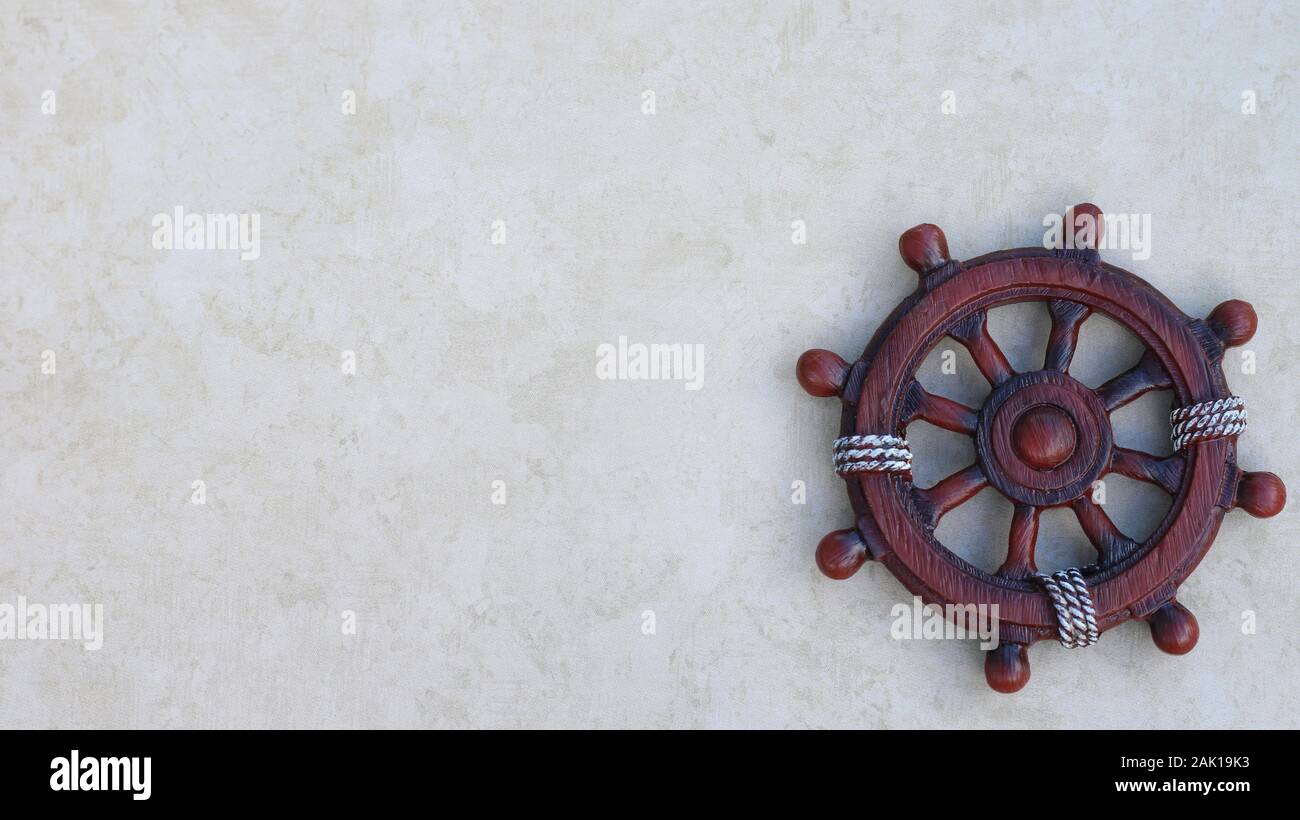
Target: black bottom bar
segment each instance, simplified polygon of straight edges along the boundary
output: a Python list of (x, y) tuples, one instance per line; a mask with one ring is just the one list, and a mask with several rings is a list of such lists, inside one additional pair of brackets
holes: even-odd
[(837, 733), (726, 732), (701, 733), (451, 732), (52, 731), (3, 733), (0, 747), (3, 793), (55, 808), (251, 807), (291, 800), (297, 808), (434, 800), (450, 809), (449, 800), (473, 799), (492, 806), (503, 795), (566, 808), (597, 804), (621, 812), (661, 801), (680, 810), (685, 794), (732, 795), (738, 804), (791, 796), (810, 808), (827, 796), (858, 795), (866, 808), (869, 794), (889, 794), (889, 802), (933, 807), (936, 801), (987, 809), (989, 797), (1022, 801), (1025, 809), (1062, 802), (1083, 807), (1103, 800), (1121, 805), (1154, 800), (1173, 807), (1192, 797), (1217, 809), (1260, 797), (1276, 802), (1288, 797), (1296, 781), (1290, 771), (1289, 732), (869, 732)]

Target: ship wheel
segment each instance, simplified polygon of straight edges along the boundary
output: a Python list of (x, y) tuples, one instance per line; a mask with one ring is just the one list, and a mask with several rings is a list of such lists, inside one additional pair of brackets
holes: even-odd
[[(943, 231), (929, 223), (910, 229), (899, 238), (902, 259), (921, 276), (917, 289), (894, 310), (853, 365), (827, 350), (809, 350), (797, 361), (797, 380), (813, 396), (840, 398), (844, 411), (832, 463), (846, 482), (856, 526), (828, 534), (817, 547), (817, 565), (830, 578), (846, 579), (870, 559), (880, 562), (914, 594), (948, 612), (970, 612), (969, 605), (997, 606), (999, 645), (985, 656), (986, 681), (998, 692), (1015, 692), (1029, 681), (1028, 645), (1052, 637), (1069, 647), (1091, 646), (1101, 633), (1133, 618), (1147, 621), (1156, 646), (1174, 655), (1191, 651), (1200, 633), (1195, 617), (1175, 598), (1179, 587), (1209, 549), (1225, 512), (1238, 507), (1259, 518), (1275, 515), (1285, 504), (1285, 487), (1277, 475), (1238, 470), (1235, 441), (1246, 425), (1245, 407), (1228, 390), (1221, 364), (1225, 349), (1251, 339), (1258, 321), (1250, 304), (1234, 300), (1218, 305), (1206, 320), (1190, 318), (1145, 280), (1100, 260), (1097, 250), (1104, 224), (1099, 208), (1085, 203), (1066, 212), (1069, 240), (1060, 249), (1032, 248), (996, 252), (965, 262), (950, 259)], [(989, 485), (1015, 505), (1005, 560), (995, 574), (982, 571), (943, 546), (933, 535), (940, 518)], [(1096, 311), (1130, 329), (1146, 347), (1135, 366), (1093, 389), (1068, 374), (1081, 324)], [(1172, 505), (1158, 528), (1141, 543), (1122, 534), (1091, 494), (1092, 483), (1111, 472), (1157, 485), (1172, 495)], [(986, 314), (993, 307), (1023, 301), (1046, 301), (1052, 323), (1042, 370), (1017, 373), (987, 331)], [(924, 490), (913, 485), (906, 426), (916, 419), (971, 436), (975, 441), (976, 462)], [(927, 354), (946, 336), (961, 342), (992, 388), (982, 407), (973, 408), (925, 390), (914, 375)], [(1173, 456), (1158, 456), (1115, 445), (1109, 414), (1151, 390), (1171, 390)], [(1038, 572), (1034, 552), (1041, 509), (1069, 506), (1096, 551), (1096, 563), (1050, 574)]]

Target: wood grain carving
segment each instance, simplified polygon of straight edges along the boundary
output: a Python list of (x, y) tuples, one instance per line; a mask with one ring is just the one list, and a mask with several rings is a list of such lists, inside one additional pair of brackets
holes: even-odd
[[(1041, 509), (1069, 507), (1098, 554), (1096, 562), (1082, 569), (1103, 632), (1133, 618), (1147, 621), (1157, 647), (1176, 655), (1191, 651), (1200, 632), (1194, 617), (1174, 596), (1209, 548), (1224, 514), (1237, 506), (1258, 517), (1275, 515), (1285, 505), (1285, 487), (1273, 473), (1244, 473), (1236, 465), (1235, 436), (1200, 441), (1168, 457), (1116, 446), (1109, 414), (1151, 390), (1172, 390), (1176, 407), (1229, 396), (1221, 365), (1224, 349), (1248, 342), (1258, 326), (1254, 311), (1245, 301), (1225, 301), (1204, 320), (1190, 318), (1145, 280), (1099, 259), (1101, 212), (1086, 202), (1067, 211), (1067, 226), (1076, 215), (1091, 214), (1096, 230), (1078, 232), (1070, 250), (1031, 248), (1003, 251), (962, 262), (951, 259), (943, 232), (934, 225), (920, 225), (902, 234), (899, 245), (904, 262), (919, 274), (918, 288), (891, 314), (853, 364), (826, 350), (809, 350), (795, 367), (799, 382), (812, 396), (837, 397), (843, 404), (841, 436), (891, 435), (905, 438), (907, 425), (919, 419), (975, 438), (975, 462), (925, 490), (914, 486), (909, 472), (863, 472), (844, 475), (856, 526), (829, 534), (817, 548), (817, 565), (831, 578), (846, 579), (870, 559), (880, 562), (916, 595), (937, 606), (997, 605), (1000, 646), (986, 654), (986, 678), (995, 691), (1014, 692), (1029, 680), (1028, 645), (1057, 635), (1056, 611), (1035, 576), (1035, 546)], [(968, 563), (935, 540), (934, 529), (943, 516), (989, 485), (1014, 503), (1005, 562), (991, 574)], [(1093, 389), (1068, 374), (1083, 322), (1099, 312), (1131, 330), (1147, 348), (1134, 366)], [(1172, 508), (1160, 526), (1142, 543), (1125, 536), (1091, 497), (1093, 483), (1111, 472), (1153, 484), (1173, 496)], [(1042, 369), (1016, 373), (987, 329), (988, 309), (1024, 301), (1045, 301), (1052, 323)], [(947, 337), (963, 344), (992, 389), (982, 407), (970, 407), (924, 389), (916, 379), (917, 368), (934, 346)]]

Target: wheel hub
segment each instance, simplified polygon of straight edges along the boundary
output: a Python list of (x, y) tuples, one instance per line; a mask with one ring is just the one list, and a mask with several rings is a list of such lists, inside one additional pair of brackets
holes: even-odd
[(980, 414), (976, 450), (990, 483), (1013, 501), (1042, 507), (1066, 504), (1086, 492), (1109, 466), (1113, 434), (1106, 410), (1094, 391), (1068, 375), (1053, 369), (1016, 375), (998, 386), (990, 395)]
[(1024, 412), (1013, 424), (1011, 434), (1014, 449), (1021, 460), (1041, 471), (1051, 470), (1067, 460), (1077, 446), (1077, 431), (1069, 416), (1060, 408), (1053, 405), (1038, 405)]

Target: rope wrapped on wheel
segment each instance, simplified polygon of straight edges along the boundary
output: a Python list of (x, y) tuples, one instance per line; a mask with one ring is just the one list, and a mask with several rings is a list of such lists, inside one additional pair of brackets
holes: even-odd
[(1099, 639), (1096, 611), (1089, 592), (1079, 569), (1072, 568), (1051, 573), (1032, 576), (1041, 584), (1051, 600), (1057, 614), (1059, 639), (1062, 645), (1068, 648), (1079, 648), (1094, 645)]
[(1175, 452), (1197, 442), (1238, 435), (1247, 429), (1247, 413), (1242, 398), (1235, 396), (1206, 401), (1174, 409), (1170, 415), (1172, 444)]
[(833, 461), (836, 473), (841, 476), (865, 472), (907, 472), (911, 470), (912, 456), (909, 444), (905, 439), (890, 435), (853, 435), (836, 439), (833, 448)]

